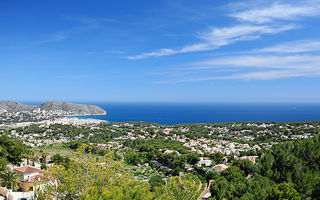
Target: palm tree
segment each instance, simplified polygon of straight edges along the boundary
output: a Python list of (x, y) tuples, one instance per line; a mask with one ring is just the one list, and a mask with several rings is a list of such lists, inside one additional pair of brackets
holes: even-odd
[(43, 164), (46, 164), (46, 162), (48, 154), (46, 153), (42, 153), (40, 158), (40, 162)]
[(11, 189), (13, 190), (18, 189), (21, 185), (21, 181), (19, 175), (9, 170), (6, 171), (0, 174), (1, 184), (2, 186), (8, 188), (6, 189)]
[(0, 173), (1, 173), (7, 169), (7, 160), (5, 158), (1, 158), (0, 156)]
[(33, 161), (35, 156), (34, 152), (31, 150), (27, 150), (25, 153), (25, 155), (27, 159), (27, 165), (31, 164), (30, 163), (30, 159), (31, 160)]
[(34, 155), (31, 159), (32, 163), (32, 166), (35, 166), (35, 161), (36, 163), (39, 159), (40, 158), (36, 155)]

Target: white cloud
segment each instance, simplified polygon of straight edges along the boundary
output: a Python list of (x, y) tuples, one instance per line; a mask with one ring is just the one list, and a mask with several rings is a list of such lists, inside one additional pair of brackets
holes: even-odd
[(153, 52), (145, 53), (144, 53), (134, 56), (129, 56), (126, 58), (134, 60), (135, 59), (141, 59), (151, 57), (156, 57), (160, 56), (171, 55), (175, 54), (179, 52), (179, 50), (167, 49), (160, 49)]
[(293, 29), (298, 27), (292, 23), (288, 25), (276, 26), (272, 26), (264, 25), (266, 26), (258, 25), (237, 25), (232, 27), (224, 28), (212, 28), (208, 31), (200, 34), (198, 36), (203, 42), (191, 45), (185, 46), (179, 49), (160, 49), (152, 52), (144, 53), (134, 56), (130, 56), (126, 58), (131, 59), (141, 59), (151, 57), (155, 57), (171, 55), (182, 53), (186, 53), (193, 52), (213, 50), (214, 49), (240, 41), (253, 40), (258, 38), (265, 34), (274, 34)]
[(222, 76), (210, 76), (197, 78), (193, 78), (177, 80), (165, 81), (160, 81), (154, 83), (156, 84), (169, 84), (176, 83), (197, 82), (205, 81), (224, 80), (269, 80), (286, 78), (299, 77), (319, 77), (320, 75), (320, 70), (265, 70), (267, 71), (252, 72), (248, 72), (233, 74)]
[(265, 48), (261, 49), (253, 50), (256, 52), (261, 52), (280, 53), (298, 53), (305, 52), (320, 51), (320, 40), (302, 40), (300, 41), (289, 42), (287, 43), (281, 44), (270, 47)]
[[(302, 40), (278, 44), (268, 47), (245, 52), (246, 55), (239, 54), (231, 56), (218, 57), (191, 64), (182, 70), (192, 72), (187, 75), (173, 76), (173, 80), (157, 82), (161, 84), (205, 81), (222, 80), (267, 80), (298, 77), (320, 77), (320, 40), (316, 39), (310, 40)], [(199, 34), (199, 38), (203, 41), (198, 44), (203, 44), (201, 48), (189, 48), (192, 50), (186, 52), (209, 50), (241, 41), (258, 39), (268, 34), (274, 34), (302, 27), (299, 25), (293, 24), (289, 21), (296, 20), (300, 20), (304, 17), (320, 15), (320, 0), (303, 1), (295, 2), (288, 1), (284, 3), (275, 2), (263, 7), (255, 5), (249, 8), (240, 7), (240, 11), (234, 12), (228, 16), (236, 18), (241, 23), (231, 27), (219, 28), (209, 28), (209, 31)], [(182, 48), (170, 53), (183, 53)], [(219, 70), (225, 70), (225, 72), (216, 72)], [(179, 75), (179, 70), (174, 73)]]
[[(266, 80), (295, 77), (315, 77), (320, 76), (320, 55), (286, 55), (288, 56), (273, 55), (261, 54), (263, 55), (239, 56), (231, 56), (195, 63), (195, 67), (186, 69), (196, 72), (193, 74), (199, 77), (190, 77), (186, 79), (178, 79), (170, 81), (162, 81), (156, 83), (163, 84), (173, 83), (194, 82), (216, 80)], [(215, 70), (211, 76), (207, 75), (211, 73), (211, 69), (221, 69), (230, 70), (218, 75)], [(231, 71), (234, 69), (238, 69), (239, 70)]]
[(208, 69), (220, 67), (242, 67), (261, 68), (265, 68), (288, 69), (297, 69), (315, 67), (320, 67), (320, 55), (289, 55), (285, 56), (265, 55), (254, 55), (252, 56), (231, 56), (200, 62), (193, 65), (198, 66), (190, 69)]
[(237, 12), (233, 12), (227, 16), (229, 16), (234, 18), (241, 22), (230, 27), (218, 28), (209, 28), (209, 31), (199, 34), (198, 36), (200, 40), (198, 43), (178, 48), (164, 48), (149, 52), (127, 57), (129, 59), (140, 59), (152, 57), (166, 56), (175, 54), (193, 52), (213, 50), (223, 46), (232, 44), (238, 42), (238, 41), (253, 40), (260, 38), (266, 34), (275, 34), (301, 27), (299, 25), (288, 23), (288, 21), (299, 20), (305, 17), (317, 16), (320, 15), (320, 0), (308, 0), (292, 2), (293, 1), (258, 1), (258, 3), (245, 5), (245, 2), (240, 5)]
[(265, 34), (274, 34), (296, 28), (298, 26), (291, 24), (287, 25), (278, 26), (258, 25), (237, 25), (232, 27), (224, 28), (210, 28), (210, 31), (200, 34), (200, 38), (201, 38), (206, 41), (211, 45), (222, 46), (230, 44), (237, 41), (246, 40), (250, 40), (258, 38), (262, 35)]
[(312, 73), (308, 73), (300, 71), (292, 70), (284, 70), (280, 71), (276, 70), (269, 70), (271, 71), (253, 72), (241, 73), (223, 76), (218, 76), (206, 77), (190, 79), (179, 80), (169, 81), (165, 81), (157, 82), (157, 84), (181, 83), (190, 82), (210, 81), (219, 80), (268, 80), (284, 78), (298, 77), (305, 76), (313, 76), (317, 75), (318, 76), (320, 75), (320, 71), (317, 72), (317, 74)]
[(299, 3), (293, 4), (287, 4), (276, 2), (267, 7), (265, 5), (261, 6), (251, 9), (233, 13), (228, 15), (235, 18), (241, 21), (247, 22), (260, 23), (266, 23), (271, 22), (277, 20), (296, 20), (302, 17), (316, 16), (320, 14), (320, 10), (319, 1), (300, 1)]
[(285, 78), (295, 77), (304, 76), (309, 76), (314, 75), (304, 71), (294, 70), (272, 70), (270, 71), (254, 72), (238, 74), (229, 76), (230, 79), (238, 79), (257, 80), (267, 80)]
[(289, 70), (285, 70), (280, 72), (277, 70), (272, 70), (272, 71), (252, 72), (234, 74), (222, 76), (211, 76), (196, 78), (184, 79), (180, 80), (164, 81), (159, 81), (155, 83), (158, 84), (168, 84), (177, 83), (196, 82), (208, 81), (225, 80), (267, 80), (283, 78), (296, 77), (301, 76), (304, 74), (298, 72)]

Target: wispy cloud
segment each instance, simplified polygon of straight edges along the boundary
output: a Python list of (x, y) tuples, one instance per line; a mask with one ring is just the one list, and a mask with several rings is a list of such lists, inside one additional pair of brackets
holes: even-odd
[[(190, 70), (195, 72), (193, 77), (176, 79), (174, 80), (155, 82), (159, 84), (193, 82), (219, 80), (232, 80), (236, 79), (241, 80), (266, 80), (295, 77), (315, 77), (320, 76), (320, 55), (294, 54), (296, 55), (270, 55), (263, 53), (259, 55), (250, 55), (230, 56), (194, 63), (194, 67), (187, 68), (184, 70)], [(222, 74), (217, 75), (216, 69), (230, 70)], [(231, 71), (236, 68), (238, 70)], [(215, 69), (213, 72), (210, 70)]]
[(284, 56), (280, 55), (270, 55), (265, 54), (261, 55), (254, 55), (232, 56), (224, 57), (196, 63), (194, 64), (198, 67), (188, 68), (191, 70), (209, 69), (213, 68), (222, 67), (239, 67), (264, 68), (287, 69), (298, 69), (320, 67), (320, 55), (288, 55)]
[[(142, 53), (138, 55), (134, 56), (128, 56), (127, 58), (131, 60), (140, 59), (142, 59), (150, 57), (156, 57), (163, 56), (172, 55), (184, 52), (186, 50), (189, 52), (198, 51), (202, 49), (207, 48), (207, 45), (203, 45), (199, 44), (198, 45), (192, 46), (187, 46), (181, 49), (161, 49), (151, 52), (146, 53)], [(194, 50), (191, 50), (192, 49)]]
[(288, 24), (290, 25), (270, 26), (266, 25), (262, 26), (263, 25), (256, 26), (258, 25), (237, 25), (232, 27), (224, 28), (212, 28), (207, 32), (200, 34), (200, 38), (201, 38), (209, 43), (210, 45), (221, 46), (227, 45), (233, 43), (237, 41), (248, 40), (256, 39), (265, 34), (274, 34), (289, 30), (296, 28), (297, 28), (297, 26), (293, 24)]
[(266, 23), (271, 22), (275, 20), (297, 20), (303, 17), (318, 16), (320, 12), (319, 0), (313, 1), (300, 1), (294, 4), (274, 2), (269, 6), (262, 5), (252, 9), (248, 10), (247, 9), (242, 11), (229, 14), (229, 16), (233, 17), (243, 22), (262, 23)]
[(216, 49), (222, 46), (228, 45), (239, 41), (252, 40), (259, 38), (265, 34), (274, 34), (293, 29), (298, 27), (292, 23), (287, 25), (273, 26), (264, 25), (266, 26), (258, 25), (237, 25), (232, 27), (224, 28), (212, 28), (214, 27), (209, 28), (209, 31), (198, 34), (198, 38), (203, 41), (200, 43), (185, 46), (179, 49), (160, 49), (152, 52), (144, 53), (134, 56), (129, 56), (128, 59), (141, 59), (151, 57), (155, 57), (171, 55), (182, 53), (186, 53), (202, 51), (206, 51)]
[(300, 77), (311, 77), (320, 76), (320, 70), (316, 71), (317, 72), (312, 71), (312, 72), (308, 71), (298, 70), (268, 70), (270, 71), (252, 72), (240, 73), (222, 76), (211, 76), (196, 78), (183, 79), (179, 80), (164, 81), (160, 81), (153, 83), (156, 84), (170, 84), (177, 83), (196, 82), (206, 81), (227, 80), (268, 80), (285, 78)]
[(256, 52), (261, 52), (280, 53), (298, 53), (305, 52), (320, 51), (320, 40), (301, 40), (299, 41), (295, 41), (282, 44), (280, 44), (270, 47), (254, 50)]
[(164, 48), (132, 56), (128, 56), (127, 58), (132, 60), (163, 56), (202, 51), (207, 51), (216, 49), (223, 46), (232, 44), (241, 41), (258, 39), (267, 34), (274, 34), (302, 27), (290, 21), (302, 19), (304, 17), (320, 15), (320, 0), (310, 0), (308, 1), (302, 1), (299, 3), (281, 3), (277, 1), (270, 1), (268, 5), (264, 4), (257, 4), (248, 9), (248, 6), (244, 8), (242, 7), (236, 11), (232, 12), (226, 15), (233, 18), (235, 18), (239, 23), (229, 27), (209, 27), (208, 31), (200, 33), (197, 35), (199, 42), (191, 45), (187, 45), (179, 48)]

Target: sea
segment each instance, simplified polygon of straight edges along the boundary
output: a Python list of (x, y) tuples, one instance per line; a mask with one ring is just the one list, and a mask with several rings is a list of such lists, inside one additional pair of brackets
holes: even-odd
[(320, 103), (88, 103), (102, 107), (107, 111), (107, 115), (99, 116), (82, 116), (77, 118), (91, 118), (103, 120), (110, 122), (121, 122), (142, 121), (168, 125), (186, 123), (203, 123), (226, 122), (259, 121), (280, 122), (305, 121), (315, 121), (320, 120)]

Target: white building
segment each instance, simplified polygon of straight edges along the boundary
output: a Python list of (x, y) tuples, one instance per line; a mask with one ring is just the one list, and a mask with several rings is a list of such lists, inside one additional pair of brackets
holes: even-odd
[(200, 160), (197, 164), (198, 167), (203, 166), (203, 165), (207, 167), (211, 166), (212, 162), (213, 161), (205, 157), (200, 157)]
[(43, 171), (39, 169), (29, 166), (26, 166), (22, 167), (14, 168), (14, 171), (21, 176), (22, 180), (22, 190), (27, 192), (28, 191), (33, 189), (33, 183), (36, 181), (42, 181), (44, 178)]

